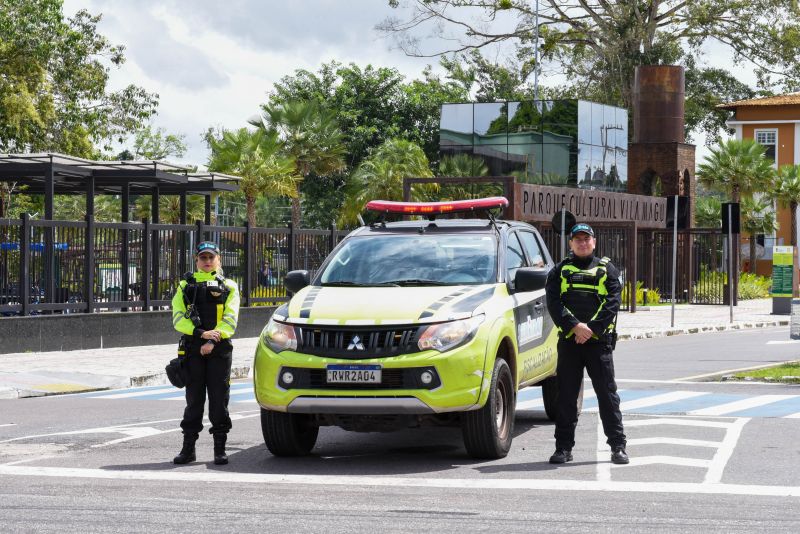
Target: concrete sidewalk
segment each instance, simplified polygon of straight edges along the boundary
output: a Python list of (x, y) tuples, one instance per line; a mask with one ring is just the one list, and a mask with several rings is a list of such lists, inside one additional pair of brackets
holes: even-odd
[[(61, 352), (13, 353), (0, 355), (0, 399), (26, 397), (167, 383), (163, 367), (175, 356), (176, 344), (83, 350)], [(734, 310), (734, 322), (730, 323), (729, 306), (676, 305), (675, 328), (671, 328), (671, 306), (661, 306), (632, 313), (621, 312), (618, 322), (620, 340), (695, 333), (707, 331), (787, 325), (790, 317), (771, 315), (772, 304), (770, 299), (743, 301)], [(234, 339), (233, 378), (242, 378), (248, 376), (258, 338)]]

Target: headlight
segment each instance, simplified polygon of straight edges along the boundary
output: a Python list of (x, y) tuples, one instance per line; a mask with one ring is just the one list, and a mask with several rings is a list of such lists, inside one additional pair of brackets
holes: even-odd
[(418, 342), (418, 347), (422, 350), (427, 350), (432, 349), (442, 352), (449, 350), (472, 339), (472, 338), (485, 317), (484, 314), (467, 319), (437, 324), (429, 326), (421, 336)]
[(277, 353), (286, 350), (297, 350), (297, 340), (294, 328), (290, 325), (277, 322), (271, 318), (261, 334), (261, 341), (272, 350)]

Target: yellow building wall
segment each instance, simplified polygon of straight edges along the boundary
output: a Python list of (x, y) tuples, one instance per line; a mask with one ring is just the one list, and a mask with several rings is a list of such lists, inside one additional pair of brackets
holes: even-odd
[[(755, 139), (755, 130), (768, 129), (778, 129), (777, 159), (778, 167), (785, 165), (793, 165), (795, 161), (794, 147), (795, 143), (795, 125), (791, 123), (766, 123), (762, 124), (744, 124), (742, 130), (742, 138)], [(736, 120), (800, 120), (800, 106), (776, 106), (772, 107), (755, 106), (736, 110)], [(791, 211), (786, 207), (779, 205), (777, 216), (779, 228), (776, 234), (778, 239), (783, 239), (783, 245), (791, 245)], [(757, 260), (756, 273), (765, 276), (771, 276), (772, 268), (771, 260)], [(747, 234), (742, 234), (742, 243), (749, 242)]]

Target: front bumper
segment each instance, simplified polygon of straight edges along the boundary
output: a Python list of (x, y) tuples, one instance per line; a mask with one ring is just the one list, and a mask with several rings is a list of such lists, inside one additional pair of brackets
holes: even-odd
[[(433, 350), (412, 354), (361, 360), (326, 358), (289, 351), (275, 353), (261, 342), (257, 346), (254, 364), (254, 389), (257, 402), (264, 408), (276, 411), (295, 413), (360, 414), (422, 414), (452, 412), (476, 409), (485, 380), (486, 341), (479, 335), (467, 343), (443, 354)], [(440, 383), (433, 389), (417, 386), (410, 388), (408, 380), (382, 390), (381, 385), (332, 387), (317, 383), (317, 387), (283, 387), (280, 378), (281, 370), (288, 368), (297, 368), (324, 371), (329, 364), (356, 365), (380, 365), (386, 377), (388, 370), (400, 370), (408, 374), (416, 370), (435, 368)]]

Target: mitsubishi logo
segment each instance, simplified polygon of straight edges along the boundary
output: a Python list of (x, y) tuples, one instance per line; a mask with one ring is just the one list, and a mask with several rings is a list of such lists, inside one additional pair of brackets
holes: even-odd
[(348, 351), (357, 350), (361, 351), (365, 350), (365, 348), (358, 335), (354, 335), (350, 343), (347, 348)]

